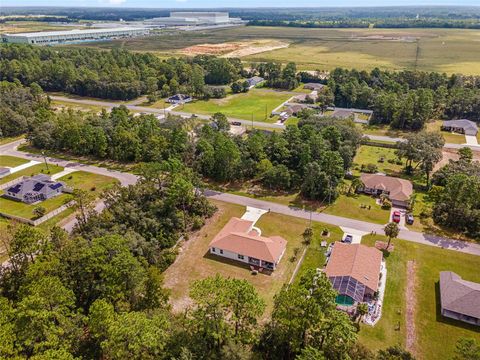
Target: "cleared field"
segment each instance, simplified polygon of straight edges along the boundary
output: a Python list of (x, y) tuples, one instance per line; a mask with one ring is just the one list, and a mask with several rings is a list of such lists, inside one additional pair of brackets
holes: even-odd
[(4, 23), (0, 24), (0, 33), (9, 33), (32, 32), (45, 31), (66, 30), (83, 28), (79, 26), (61, 26), (51, 25), (46, 22), (36, 21), (7, 21)]
[(175, 109), (177, 111), (182, 111), (200, 114), (213, 114), (217, 112), (221, 112), (229, 117), (258, 121), (268, 121), (271, 111), (288, 99), (293, 96), (293, 92), (258, 89), (252, 89), (247, 93), (235, 94), (222, 99), (213, 99), (206, 101), (201, 100), (188, 103)]
[(0, 155), (0, 167), (15, 167), (26, 163), (29, 161), (24, 159), (6, 155)]
[(372, 164), (376, 165), (379, 172), (382, 172), (392, 176), (400, 175), (403, 167), (403, 160), (401, 165), (395, 162), (399, 159), (395, 154), (395, 149), (372, 146), (362, 145), (358, 150), (356, 155), (354, 159), (354, 168), (357, 173), (360, 174), (360, 170), (362, 165)]
[(154, 51), (162, 57), (180, 54), (182, 49), (201, 44), (219, 44), (243, 41), (254, 41), (258, 39), (268, 39), (289, 43), (288, 47), (242, 57), (246, 62), (268, 61), (272, 60), (284, 62), (295, 61), (301, 69), (316, 70), (314, 69), (328, 70), (338, 67), (354, 68), (367, 70), (376, 67), (395, 70), (402, 69), (413, 69), (453, 73), (480, 74), (480, 32), (476, 30), (452, 29), (312, 29), (272, 27), (252, 27), (248, 26), (228, 29), (175, 33), (136, 39), (118, 40), (111, 42), (74, 46), (88, 46), (104, 48), (124, 48), (136, 51)]

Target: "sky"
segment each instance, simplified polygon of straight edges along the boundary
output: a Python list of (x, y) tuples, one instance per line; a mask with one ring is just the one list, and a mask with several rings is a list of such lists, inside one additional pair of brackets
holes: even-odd
[(326, 0), (322, 1), (302, 0), (207, 0), (102, 0), (77, 0), (73, 1), (57, 0), (0, 0), (0, 6), (68, 6), (75, 7), (79, 6), (90, 7), (103, 7), (107, 6), (116, 7), (140, 7), (163, 8), (210, 8), (233, 7), (308, 7), (334, 7), (343, 6), (347, 7), (354, 6), (382, 6), (437, 5), (476, 6), (480, 5), (479, 0)]

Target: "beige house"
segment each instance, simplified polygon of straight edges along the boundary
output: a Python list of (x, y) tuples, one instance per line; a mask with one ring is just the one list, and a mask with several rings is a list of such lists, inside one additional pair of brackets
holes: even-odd
[(280, 236), (264, 237), (260, 235), (259, 230), (253, 227), (254, 223), (253, 221), (246, 220), (233, 217), (229, 221), (215, 237), (209, 245), (209, 253), (233, 260), (242, 262), (254, 267), (270, 270), (274, 270), (285, 253), (287, 241)]
[(410, 202), (410, 198), (413, 193), (413, 186), (411, 182), (404, 179), (378, 174), (364, 174), (361, 175), (361, 180), (363, 184), (358, 190), (370, 195), (379, 196), (383, 194), (387, 195), (394, 206), (403, 207), (408, 207)]

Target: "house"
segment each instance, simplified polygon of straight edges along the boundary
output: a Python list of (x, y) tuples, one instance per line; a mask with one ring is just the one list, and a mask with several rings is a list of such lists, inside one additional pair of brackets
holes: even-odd
[(293, 102), (302, 103), (314, 103), (317, 99), (317, 92), (315, 91), (313, 91), (309, 94), (300, 94), (296, 96), (294, 96), (292, 100)]
[(469, 323), (475, 325), (480, 325), (480, 283), (476, 283), (464, 280), (460, 276), (453, 272), (449, 271), (442, 271), (440, 274), (440, 280), (439, 284), (440, 290), (440, 296), (441, 314), (446, 317)]
[(54, 181), (47, 175), (40, 174), (31, 177), (27, 177), (14, 185), (11, 186), (5, 190), (4, 196), (8, 198), (30, 204), (37, 202), (46, 200), (61, 194), (66, 186), (63, 182)]
[(0, 167), (0, 178), (4, 177), (10, 174), (10, 168), (4, 167)]
[(460, 133), (465, 135), (476, 136), (478, 132), (478, 128), (476, 123), (472, 121), (465, 119), (459, 119), (457, 120), (451, 120), (443, 121), (441, 128), (441, 130)]
[(253, 76), (253, 77), (247, 79), (246, 81), (247, 81), (249, 85), (249, 89), (253, 88), (257, 85), (265, 81), (265, 79), (261, 77), (257, 76)]
[(259, 229), (253, 228), (254, 222), (234, 217), (229, 220), (229, 221), (215, 237), (209, 245), (209, 250), (211, 254), (242, 262), (257, 267), (274, 271), (285, 252), (287, 241), (280, 236), (265, 237), (261, 236)]
[(319, 91), (323, 89), (325, 86), (325, 85), (318, 83), (305, 83), (304, 85), (304, 89)]
[(379, 283), (383, 256), (380, 250), (360, 244), (348, 244), (339, 242), (335, 242), (326, 267), (325, 272), (333, 286), (340, 296), (348, 297), (355, 302), (364, 302), (373, 298), (379, 287)]
[(383, 194), (387, 195), (394, 206), (403, 207), (408, 207), (410, 202), (410, 198), (413, 193), (413, 186), (410, 181), (394, 177), (392, 177), (380, 174), (365, 174), (361, 174), (361, 180), (363, 184), (358, 190), (367, 194), (378, 196)]
[(168, 98), (167, 101), (168, 102), (172, 104), (182, 104), (190, 102), (193, 100), (192, 97), (189, 96), (184, 94), (177, 94)]
[(338, 108), (334, 110), (329, 116), (341, 119), (345, 119), (349, 118), (354, 117), (354, 112), (350, 110), (346, 109), (338, 109)]

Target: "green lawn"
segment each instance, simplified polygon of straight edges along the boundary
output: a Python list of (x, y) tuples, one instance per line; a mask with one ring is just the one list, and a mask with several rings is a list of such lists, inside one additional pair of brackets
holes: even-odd
[(94, 193), (97, 196), (104, 190), (110, 187), (115, 183), (119, 181), (111, 177), (100, 175), (82, 171), (76, 171), (58, 179), (60, 181), (64, 181), (70, 186), (75, 189), (80, 189), (90, 191)]
[(0, 155), (0, 167), (11, 167), (11, 168), (24, 164), (28, 162), (29, 161), (22, 158), (21, 158), (5, 155)]
[(48, 170), (44, 162), (39, 164), (35, 165), (15, 173), (7, 176), (0, 179), (0, 184), (2, 184), (14, 180), (23, 176), (31, 176), (36, 175), (41, 173), (49, 175), (52, 175), (56, 173), (61, 172), (63, 168), (52, 164), (48, 164)]
[[(398, 158), (395, 154), (395, 149), (372, 146), (366, 145), (362, 145), (358, 150), (356, 155), (354, 159), (354, 170), (359, 173), (362, 165), (373, 164), (377, 166), (379, 172), (382, 172), (392, 176), (398, 176), (401, 172), (404, 164), (395, 164)], [(383, 162), (379, 161), (383, 158)], [(392, 164), (389, 160), (394, 162)]]
[[(376, 199), (371, 196), (363, 194), (357, 194), (348, 196), (343, 194), (338, 197), (338, 198), (333, 204), (325, 208), (324, 212), (328, 214), (335, 215), (378, 224), (384, 224), (389, 221), (390, 211), (382, 209), (380, 205), (376, 204)], [(362, 208), (361, 205), (366, 205), (366, 208)], [(367, 209), (369, 205), (371, 209)]]
[(429, 122), (427, 125), (426, 129), (429, 131), (436, 131), (440, 132), (445, 140), (446, 143), (459, 144), (464, 144), (466, 143), (466, 139), (464, 135), (456, 133), (443, 131), (439, 130), (441, 129), (442, 121), (440, 120), (434, 120), (436, 121)]
[[(41, 206), (45, 208), (47, 213), (52, 211), (63, 205), (72, 199), (72, 196), (67, 194), (61, 194), (61, 195), (48, 199), (40, 203), (35, 205), (31, 204), (25, 204), (25, 203), (1, 197), (0, 198), (0, 208), (2, 212), (16, 216), (22, 217), (28, 219), (33, 219), (36, 217), (33, 213), (34, 207)], [(1, 191), (0, 194), (4, 194)]]
[[(480, 341), (480, 332), (478, 328), (441, 317), (439, 313), (439, 300), (437, 286), (440, 271), (448, 270), (456, 272), (465, 279), (476, 282), (480, 282), (480, 274), (477, 270), (480, 265), (480, 257), (434, 247), (422, 245), (400, 240), (394, 240), (395, 250), (386, 258), (387, 264), (387, 284), (382, 317), (378, 324), (374, 327), (363, 325), (360, 334), (360, 341), (372, 349), (384, 348), (399, 343), (405, 345), (405, 310), (406, 264), (410, 259), (416, 262), (417, 295), (416, 318), (417, 354), (418, 359), (447, 359), (451, 358), (456, 342), (460, 337), (472, 337)], [(368, 245), (374, 245), (375, 240), (384, 240), (381, 236), (368, 236), (363, 238), (362, 242)], [(396, 324), (400, 324), (400, 330), (395, 330)]]
[(212, 99), (207, 101), (199, 100), (178, 107), (174, 110), (188, 112), (198, 114), (213, 114), (217, 112), (221, 112), (230, 117), (249, 120), (260, 121), (268, 121), (271, 111), (292, 96), (292, 92), (266, 90), (260, 89), (251, 89), (248, 93), (244, 93), (231, 95), (223, 99)]
[(1, 137), (0, 135), (0, 145), (1, 145), (12, 142), (18, 140), (22, 139), (25, 136), (23, 135), (19, 135), (21, 136), (13, 137)]

